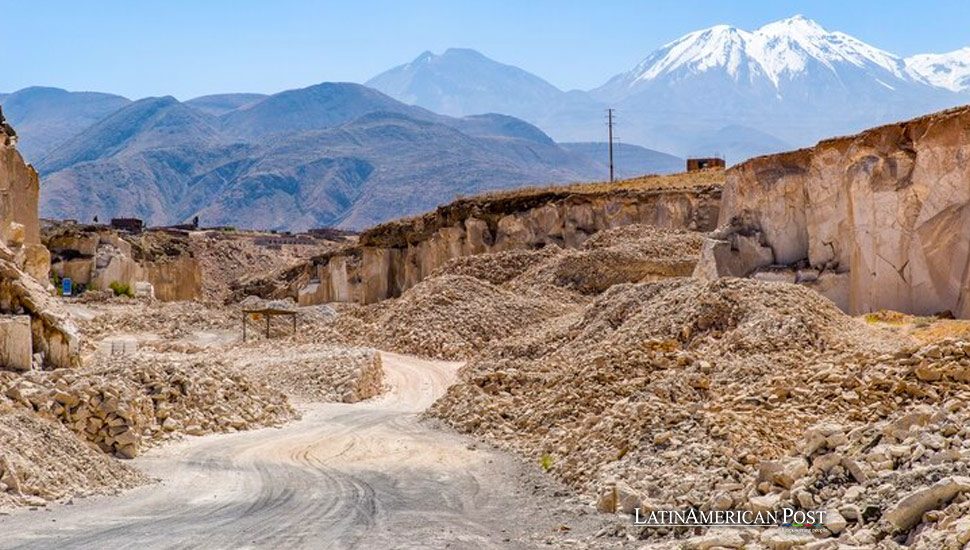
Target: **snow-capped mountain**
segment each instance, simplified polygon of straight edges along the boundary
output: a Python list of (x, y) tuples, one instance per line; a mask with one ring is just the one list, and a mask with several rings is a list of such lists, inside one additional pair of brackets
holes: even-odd
[[(627, 140), (682, 154), (692, 154), (691, 144), (703, 142), (705, 136), (731, 125), (750, 126), (794, 145), (807, 145), (823, 137), (846, 133), (966, 102), (970, 96), (954, 94), (954, 86), (940, 86), (941, 76), (959, 69), (959, 56), (948, 57), (945, 67), (933, 72), (937, 80), (915, 73), (916, 64), (841, 32), (830, 32), (817, 23), (800, 15), (750, 31), (723, 25), (692, 32), (651, 53), (631, 71), (617, 75), (601, 87), (590, 92), (597, 100), (614, 105), (632, 121), (634, 136), (627, 134)], [(676, 139), (658, 135), (659, 130), (678, 126)], [(938, 67), (931, 62), (920, 66)]]
[(649, 54), (634, 69), (616, 76), (595, 90), (563, 92), (541, 78), (469, 50), (452, 49), (440, 55), (425, 53), (412, 61), (381, 74), (366, 83), (399, 100), (451, 115), (493, 112), (517, 116), (539, 126), (557, 141), (603, 141), (605, 132), (604, 111), (607, 106), (617, 108), (618, 132), (623, 141), (682, 156), (727, 153), (729, 162), (785, 148), (810, 145), (821, 138), (860, 131), (868, 127), (970, 102), (970, 47), (946, 54), (917, 55), (906, 59), (841, 32), (828, 30), (804, 16), (795, 16), (749, 31), (725, 24), (689, 33)]
[(609, 100), (621, 100), (632, 95), (656, 82), (674, 84), (712, 73), (722, 75), (739, 86), (760, 90), (773, 90), (781, 100), (786, 87), (797, 80), (807, 80), (811, 85), (820, 81), (840, 80), (846, 88), (861, 81), (890, 90), (915, 84), (917, 80), (906, 69), (906, 62), (900, 57), (874, 47), (841, 32), (829, 32), (813, 21), (800, 15), (768, 24), (752, 32), (725, 25), (720, 25), (688, 34), (652, 53), (632, 70), (616, 76), (601, 88), (593, 91), (594, 95)]
[(905, 59), (906, 70), (910, 75), (931, 85), (955, 92), (970, 92), (970, 46), (952, 52), (941, 54), (918, 54)]

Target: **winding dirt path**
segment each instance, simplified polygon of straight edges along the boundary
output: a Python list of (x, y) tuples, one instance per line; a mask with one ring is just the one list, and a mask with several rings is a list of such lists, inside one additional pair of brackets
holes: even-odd
[(499, 452), (474, 448), (467, 438), (420, 423), (417, 416), (453, 383), (459, 364), (425, 361), (394, 354), (384, 354), (384, 363), (391, 390), (379, 399), (354, 405), (316, 404), (307, 407), (302, 420), (280, 428), (188, 439), (151, 452), (135, 461), (135, 465), (163, 481), (116, 496), (84, 499), (72, 505), (56, 505), (47, 511), (21, 512), (0, 519), (0, 548), (5, 549), (303, 549), (362, 549), (429, 548), (472, 549), (549, 547), (538, 539), (553, 537), (563, 514), (552, 509), (561, 500), (536, 494), (530, 477), (515, 460)]

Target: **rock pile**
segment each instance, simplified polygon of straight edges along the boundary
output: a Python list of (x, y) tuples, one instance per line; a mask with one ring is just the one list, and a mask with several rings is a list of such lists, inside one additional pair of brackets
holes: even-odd
[(60, 423), (45, 419), (21, 408), (0, 404), (0, 509), (10, 506), (37, 506), (61, 498), (113, 492), (147, 482), (144, 476), (124, 463), (107, 456), (85, 444)]
[(48, 372), (32, 372), (21, 375), (0, 372), (0, 398), (42, 417), (58, 421), (103, 452), (126, 458), (132, 458), (152, 442), (182, 433), (196, 435), (278, 425), (294, 417), (295, 413), (282, 393), (238, 375), (232, 374), (226, 365), (210, 361), (193, 360), (178, 356), (166, 357), (155, 355), (139, 354), (109, 359), (106, 364), (81, 372), (61, 369)]
[(514, 250), (455, 258), (398, 298), (369, 306), (341, 306), (342, 313), (331, 323), (314, 329), (316, 339), (334, 343), (363, 345), (427, 357), (450, 360), (471, 358), (498, 341), (556, 323), (590, 301), (590, 297), (617, 283), (661, 279), (691, 273), (702, 241), (701, 234), (639, 225), (632, 225), (604, 231), (589, 239), (580, 250), (564, 249), (551, 245), (532, 251)]
[(451, 260), (433, 273), (431, 277), (438, 277), (446, 275), (462, 275), (486, 281), (494, 285), (501, 285), (519, 276), (534, 266), (541, 264), (559, 255), (562, 250), (557, 246), (547, 246), (537, 250), (512, 250), (458, 257)]
[(346, 316), (340, 316), (335, 331), (344, 335), (358, 330), (356, 338), (378, 348), (425, 357), (457, 360), (469, 358), (484, 349), (490, 342), (516, 333), (561, 313), (561, 304), (522, 295), (479, 279), (461, 275), (445, 275), (424, 280), (398, 299), (371, 306), (368, 312), (358, 313), (358, 318), (367, 319), (362, 326)]
[[(495, 343), (465, 367), (461, 380), (430, 412), (455, 427), (526, 455), (612, 510), (634, 507), (721, 509), (763, 509), (783, 506), (830, 510), (831, 548), (913, 543), (919, 548), (963, 548), (952, 541), (970, 497), (963, 485), (970, 466), (970, 393), (964, 344), (953, 342), (921, 349), (901, 349), (898, 342), (839, 311), (832, 303), (803, 287), (747, 280), (723, 280), (707, 283), (691, 279), (676, 279), (658, 283), (613, 285), (580, 313), (568, 315), (533, 333)], [(745, 548), (801, 547), (770, 530), (747, 540)], [(686, 535), (653, 530), (643, 536)], [(711, 547), (695, 539), (689, 547)]]
[(376, 350), (365, 348), (324, 348), (317, 344), (297, 344), (272, 342), (269, 349), (261, 348), (258, 355), (247, 349), (240, 349), (238, 354), (232, 354), (234, 366), (247, 376), (266, 385), (282, 391), (288, 395), (305, 399), (353, 403), (380, 395), (384, 390), (384, 372), (380, 355)]
[(241, 315), (238, 310), (222, 307), (202, 307), (196, 302), (167, 302), (139, 303), (127, 298), (119, 298), (108, 303), (92, 304), (96, 314), (90, 318), (78, 321), (78, 326), (91, 344), (106, 336), (124, 333), (144, 333), (151, 334), (163, 339), (174, 339), (183, 338), (197, 331), (232, 330), (240, 330), (241, 322)]
[(661, 228), (644, 225), (630, 225), (600, 232), (589, 238), (579, 250), (565, 250), (525, 271), (509, 285), (514, 289), (525, 290), (552, 286), (571, 290), (586, 295), (599, 294), (615, 284), (630, 282), (647, 282), (673, 277), (689, 276), (695, 268), (704, 239), (700, 233), (683, 230)]

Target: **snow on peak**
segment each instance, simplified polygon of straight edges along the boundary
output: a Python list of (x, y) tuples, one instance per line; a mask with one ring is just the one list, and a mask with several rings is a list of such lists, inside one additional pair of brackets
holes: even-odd
[(928, 84), (956, 92), (970, 91), (970, 46), (955, 51), (941, 54), (922, 54), (911, 56), (905, 60), (906, 70), (911, 76)]
[(829, 32), (816, 22), (801, 15), (767, 24), (752, 33), (725, 25), (721, 25), (694, 32), (666, 45), (649, 56), (634, 69), (632, 81), (650, 80), (686, 69), (691, 74), (713, 69), (723, 69), (735, 80), (742, 75), (742, 69), (747, 69), (749, 75), (764, 74), (777, 88), (782, 80), (805, 72), (811, 64), (817, 63), (833, 72), (837, 72), (840, 65), (850, 64), (859, 68), (888, 72), (895, 78), (906, 78), (905, 66), (900, 58), (840, 32)]
[(732, 77), (737, 77), (741, 66), (747, 62), (745, 51), (751, 37), (750, 33), (725, 25), (719, 25), (694, 32), (666, 45), (639, 64), (634, 70), (635, 80), (649, 80), (665, 73), (672, 72), (681, 67), (685, 67), (692, 72), (700, 72), (717, 67), (725, 67)]
[(823, 27), (813, 20), (799, 14), (786, 19), (767, 24), (760, 28), (757, 32), (761, 32), (771, 34), (788, 34), (799, 35), (805, 37), (818, 36), (822, 36), (829, 33)]
[(904, 68), (902, 60), (894, 55), (869, 45), (849, 35), (839, 32), (829, 32), (814, 21), (799, 15), (788, 19), (765, 25), (754, 33), (753, 54), (763, 65), (766, 73), (776, 86), (785, 74), (798, 74), (803, 72), (810, 61), (816, 61), (836, 73), (838, 63), (848, 63), (861, 68), (876, 68), (887, 71), (897, 78), (904, 78)]

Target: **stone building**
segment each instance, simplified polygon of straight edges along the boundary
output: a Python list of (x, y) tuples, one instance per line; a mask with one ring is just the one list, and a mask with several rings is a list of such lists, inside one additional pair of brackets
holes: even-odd
[(686, 164), (686, 168), (688, 172), (702, 170), (712, 168), (724, 168), (726, 164), (724, 159), (715, 157), (710, 157), (708, 158), (688, 158)]

